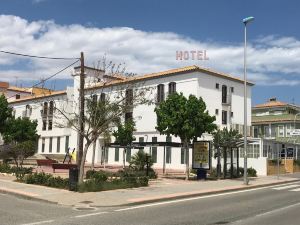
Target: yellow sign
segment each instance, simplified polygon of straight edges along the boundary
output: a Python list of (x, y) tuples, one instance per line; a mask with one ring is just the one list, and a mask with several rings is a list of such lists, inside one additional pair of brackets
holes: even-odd
[(209, 142), (195, 142), (194, 145), (194, 163), (203, 164), (209, 164)]

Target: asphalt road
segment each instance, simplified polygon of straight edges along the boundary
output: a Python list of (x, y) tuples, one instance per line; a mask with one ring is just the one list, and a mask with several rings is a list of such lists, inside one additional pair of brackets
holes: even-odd
[(47, 224), (51, 225), (55, 224), (68, 225), (91, 225), (95, 224), (114, 225), (162, 225), (183, 225), (210, 225), (225, 224), (248, 225), (270, 224), (275, 225), (277, 224), (300, 225), (300, 182), (287, 184), (249, 190), (239, 191), (207, 196), (191, 198), (127, 207), (104, 208), (80, 210), (51, 204), (20, 199), (12, 196), (4, 195), (0, 195), (0, 224), (7, 225), (23, 224), (32, 225)]

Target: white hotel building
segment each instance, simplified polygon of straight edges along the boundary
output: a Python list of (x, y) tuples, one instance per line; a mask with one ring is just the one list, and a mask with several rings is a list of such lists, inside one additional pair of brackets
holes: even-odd
[[(244, 93), (243, 80), (226, 74), (194, 66), (181, 68), (140, 76), (135, 80), (144, 86), (153, 88), (152, 98), (155, 99), (157, 94), (165, 98), (174, 88), (178, 92), (182, 92), (185, 96), (194, 95), (198, 97), (202, 97), (205, 102), (210, 115), (216, 116), (216, 123), (219, 128), (226, 127), (231, 127), (238, 129), (242, 132), (243, 128), (243, 115)], [(54, 124), (65, 122), (63, 121), (54, 121), (63, 119), (55, 117), (58, 112), (53, 108), (53, 103), (58, 108), (62, 109), (71, 114), (77, 109), (78, 97), (79, 78), (78, 74), (79, 68), (75, 68), (73, 77), (74, 83), (73, 87), (69, 87), (64, 91), (59, 91), (49, 94), (18, 99), (10, 102), (10, 106), (14, 108), (15, 116), (20, 118), (25, 116), (38, 121), (38, 125), (37, 129), (40, 136), (38, 148), (38, 154), (43, 154), (56, 156), (58, 154), (64, 155), (67, 148), (74, 149), (77, 145), (77, 132), (68, 127), (58, 127)], [(166, 141), (166, 136), (162, 135), (155, 129), (156, 123), (155, 104), (151, 105), (141, 105), (133, 109), (133, 117), (136, 123), (136, 131), (134, 134), (136, 141), (144, 142)], [(99, 138), (96, 145), (95, 162), (99, 164), (104, 161), (108, 165), (122, 165), (123, 159), (123, 149), (117, 149), (111, 148), (104, 153), (102, 149), (103, 143), (103, 138)], [(167, 147), (165, 154), (166, 169), (185, 169), (184, 151), (179, 148), (173, 148)], [(123, 77), (112, 77), (101, 74), (101, 80), (107, 80), (106, 88), (93, 89), (94, 94), (100, 95), (111, 91), (111, 85), (122, 87), (126, 82)], [(164, 147), (152, 147), (151, 152), (155, 161), (154, 168), (162, 168), (164, 157)], [(95, 69), (85, 67), (86, 79), (86, 96), (90, 96), (88, 85), (89, 85), (95, 73)], [(253, 83), (248, 82), (247, 116), (249, 126), (251, 123), (251, 91)], [(259, 157), (255, 159), (249, 159), (248, 165), (255, 167), (261, 157)], [(87, 155), (87, 162), (92, 162), (92, 145)], [(127, 153), (127, 164), (130, 157), (138, 150), (132, 149), (132, 151)], [(212, 140), (211, 135), (205, 134), (200, 140)], [(172, 136), (170, 141), (176, 142), (180, 142), (180, 139)], [(258, 174), (266, 174), (265, 169), (260, 170), (258, 167)], [(150, 147), (145, 147), (145, 151), (150, 151)], [(243, 165), (243, 161), (241, 157), (239, 165)], [(262, 155), (260, 149), (258, 154)], [(212, 164), (215, 166), (215, 159)], [(250, 131), (250, 125), (248, 129)]]

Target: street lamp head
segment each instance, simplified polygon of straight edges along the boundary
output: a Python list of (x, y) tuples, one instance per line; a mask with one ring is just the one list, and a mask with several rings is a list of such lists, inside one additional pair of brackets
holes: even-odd
[(250, 22), (254, 20), (254, 17), (246, 17), (248, 18), (244, 18), (243, 21), (243, 22), (245, 25)]

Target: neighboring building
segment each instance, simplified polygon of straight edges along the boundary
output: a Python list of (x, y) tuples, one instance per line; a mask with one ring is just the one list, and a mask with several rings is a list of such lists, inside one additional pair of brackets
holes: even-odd
[(28, 88), (12, 86), (7, 82), (0, 82), (0, 95), (3, 94), (4, 94), (8, 101), (9, 102), (14, 101), (12, 100), (20, 99), (26, 97), (38, 95), (49, 94), (53, 91), (52, 90), (44, 88), (36, 87), (32, 87)]
[(291, 136), (292, 131), (300, 128), (300, 106), (295, 105), (286, 103), (279, 101), (275, 98), (271, 98), (269, 101), (263, 104), (257, 105), (252, 108), (252, 127), (253, 137), (257, 138), (259, 137), (268, 139), (268, 138), (282, 141), (284, 140), (288, 141), (290, 139), (294, 139), (295, 136)]
[[(190, 66), (171, 70), (134, 77), (134, 81), (141, 87), (147, 87), (152, 88), (149, 98), (153, 99), (158, 103), (165, 100), (168, 94), (175, 92), (181, 92), (187, 97), (192, 94), (198, 97), (202, 97), (205, 102), (210, 115), (216, 115), (216, 123), (219, 128), (228, 127), (234, 127), (243, 130), (244, 115), (243, 111), (244, 97), (244, 81), (226, 74), (194, 66)], [(25, 116), (38, 121), (38, 133), (40, 136), (38, 153), (43, 154), (65, 154), (66, 149), (71, 148), (76, 148), (77, 144), (77, 133), (69, 127), (60, 128), (55, 124), (67, 124), (67, 120), (58, 116), (58, 110), (62, 110), (72, 116), (78, 109), (79, 68), (77, 66), (73, 75), (74, 81), (74, 87), (68, 87), (66, 91), (54, 92), (50, 94), (37, 95), (32, 97), (26, 97), (12, 101), (9, 105), (14, 108), (16, 116)], [(141, 142), (146, 141), (167, 141), (180, 142), (179, 137), (160, 135), (155, 128), (156, 124), (155, 104), (151, 105), (140, 105), (124, 115), (125, 119), (132, 116), (136, 123), (136, 132), (134, 133), (136, 140)], [(103, 71), (86, 67), (85, 71), (86, 75), (85, 81), (86, 83), (86, 97), (90, 97), (92, 93), (99, 99), (120, 90), (125, 91), (126, 84), (133, 79), (126, 79), (122, 76), (114, 77), (105, 75)], [(97, 140), (96, 149), (95, 162), (100, 163), (104, 161), (108, 164), (113, 165), (122, 165), (123, 157), (123, 150), (111, 148), (107, 151), (103, 151), (102, 147), (104, 140), (102, 136)], [(185, 169), (185, 152), (180, 148), (173, 148), (167, 147), (165, 160), (167, 169)], [(163, 168), (164, 151), (164, 147), (154, 147), (150, 148), (146, 147), (145, 150), (151, 154), (154, 160), (154, 168)], [(251, 125), (251, 92), (253, 83), (248, 82), (248, 97), (247, 101), (248, 113), (248, 124)], [(127, 164), (131, 157), (137, 150), (132, 148), (132, 151), (128, 151), (126, 155)], [(87, 155), (87, 161), (91, 163), (92, 157), (92, 146)], [(211, 140), (212, 136), (208, 134), (204, 134), (202, 139), (207, 140)], [(93, 82), (100, 82), (95, 86)], [(105, 80), (105, 86), (102, 85)], [(254, 166), (249, 162), (250, 166)], [(250, 125), (248, 129), (250, 131)]]
[(300, 142), (300, 136), (293, 135), (293, 131), (296, 129), (300, 129), (300, 106), (279, 101), (275, 98), (271, 98), (268, 102), (254, 106), (252, 109), (252, 134), (254, 138), (260, 138), (264, 139), (264, 147), (263, 156), (270, 158), (276, 158), (277, 153), (277, 148), (272, 145), (280, 144), (281, 157), (289, 157), (298, 158), (298, 148), (297, 146)]

